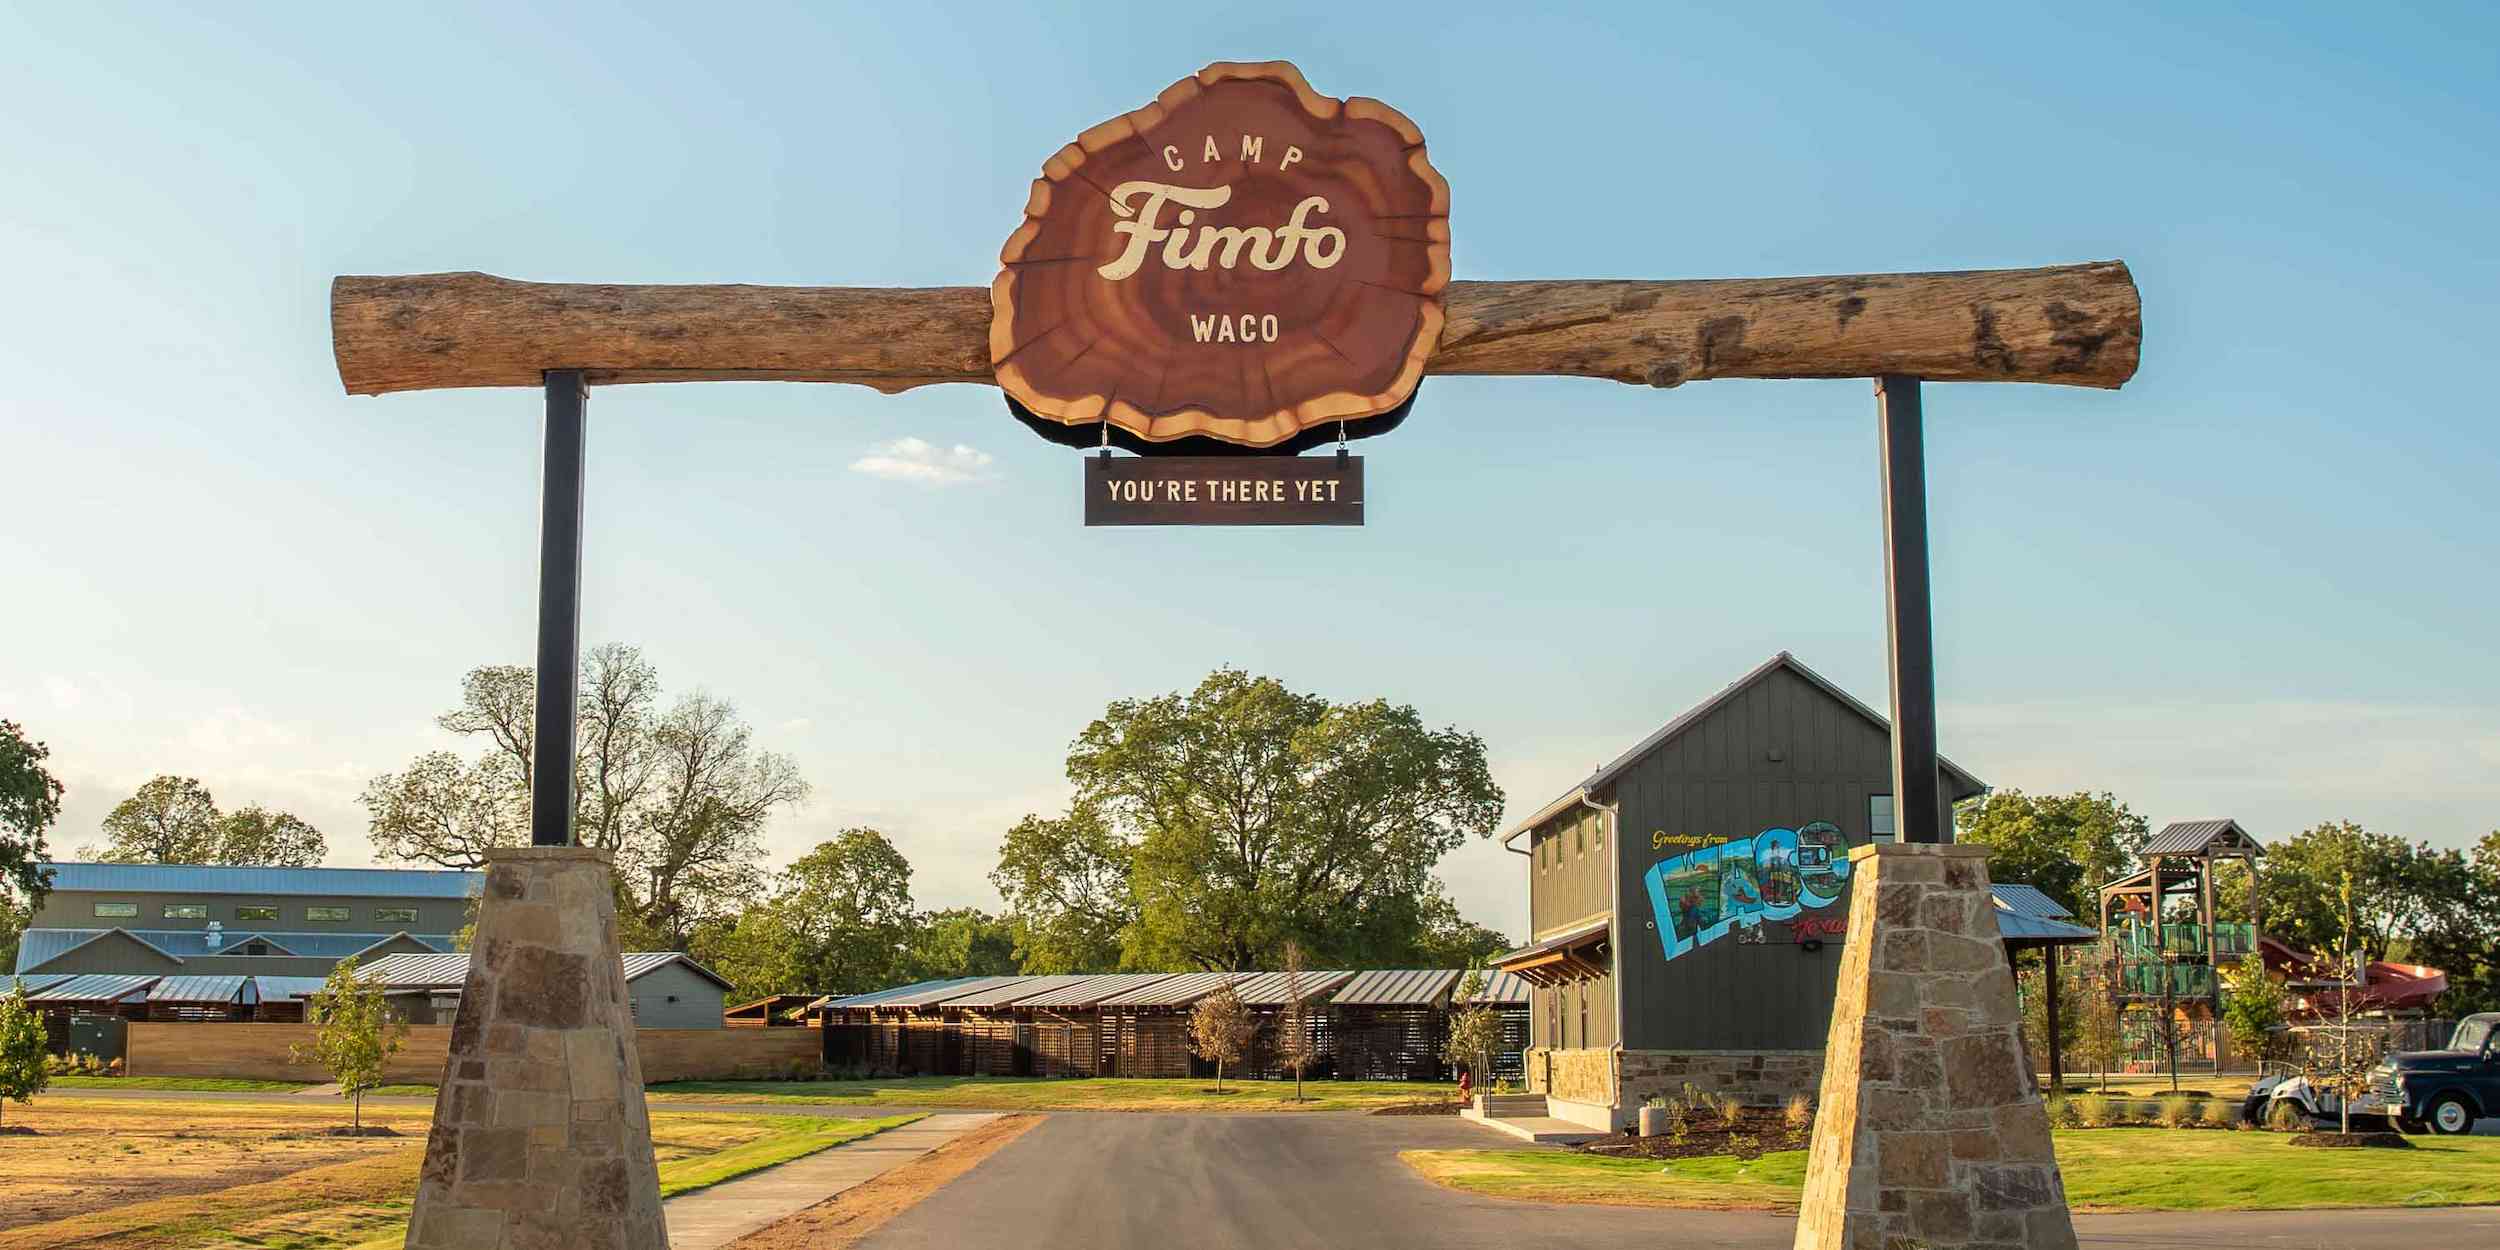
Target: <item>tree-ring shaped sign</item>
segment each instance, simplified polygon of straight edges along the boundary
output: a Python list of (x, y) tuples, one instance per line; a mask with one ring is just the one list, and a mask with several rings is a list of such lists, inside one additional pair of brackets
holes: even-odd
[(1152, 104), (1089, 129), (1046, 161), (992, 287), (991, 359), (1000, 387), (1036, 424), (1078, 428), (1045, 432), (1060, 442), (1123, 431), (1122, 444), (1177, 451), (1175, 444), (1284, 451), (1371, 418), (1403, 414), (1442, 329), (1449, 265), (1449, 187), (1429, 163), (1419, 128), (1378, 100), (1319, 96), (1290, 63), (1217, 63), (1170, 86)]

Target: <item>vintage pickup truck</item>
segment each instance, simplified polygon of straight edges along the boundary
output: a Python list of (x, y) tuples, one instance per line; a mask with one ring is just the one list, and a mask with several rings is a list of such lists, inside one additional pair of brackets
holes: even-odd
[[(2500, 1013), (2479, 1013), (2460, 1020), (2445, 1050), (2398, 1053), (2380, 1064), (2371, 1074), (2369, 1092), (2355, 1101), (2352, 1111), (2355, 1121), (2390, 1121), (2403, 1132), (2470, 1133), (2478, 1119), (2500, 1118)], [(2267, 1077), (2255, 1083), (2242, 1112), (2251, 1123), (2274, 1123), (2288, 1111), (2313, 1125), (2330, 1126), (2337, 1121), (2341, 1103), (2332, 1092), (2312, 1088), (2300, 1077)]]

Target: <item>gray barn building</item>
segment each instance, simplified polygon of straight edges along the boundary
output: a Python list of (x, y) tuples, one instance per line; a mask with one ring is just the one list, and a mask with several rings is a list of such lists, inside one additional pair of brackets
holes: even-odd
[[(628, 952), (621, 955), (630, 1011), (637, 1027), (649, 1029), (712, 1029), (725, 1027), (725, 998), (730, 986), (727, 981), (681, 952)], [(413, 1024), (453, 1024), (468, 968), (468, 953), (394, 955), (360, 968), (360, 974), (383, 985), (399, 1014)]]
[[(1767, 1104), (1817, 1089), (1846, 921), (1849, 849), (1892, 836), (1889, 725), (1871, 709), (1783, 652), (1654, 733), (1510, 830), (1504, 844), (1528, 859), (1531, 941), (1494, 962), (1534, 984), (1525, 1077), (1556, 1117), (1600, 1127), (1626, 1124), (1646, 1097), (1692, 1083)], [(1949, 802), (1981, 794), (1984, 784), (1948, 761), (1939, 770)]]
[(50, 892), (22, 936), (14, 972), (20, 975), (63, 973), (174, 976), (320, 977), (349, 956), (368, 962), (390, 954), (448, 951), (478, 887), (480, 873), (436, 870), (260, 867), (65, 862), (41, 865), (51, 876)]

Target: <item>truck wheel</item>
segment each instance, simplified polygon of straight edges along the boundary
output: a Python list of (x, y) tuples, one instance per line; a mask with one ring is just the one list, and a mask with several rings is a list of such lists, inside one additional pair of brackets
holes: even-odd
[(2429, 1121), (2433, 1132), (2442, 1135), (2462, 1135), (2471, 1131), (2476, 1117), (2473, 1109), (2458, 1095), (2444, 1095), (2434, 1101), (2429, 1111)]

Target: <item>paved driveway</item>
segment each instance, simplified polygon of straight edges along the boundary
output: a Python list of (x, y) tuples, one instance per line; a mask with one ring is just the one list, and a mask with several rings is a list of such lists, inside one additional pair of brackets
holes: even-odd
[[(1261, 1115), (1058, 1113), (895, 1220), (866, 1243), (869, 1250), (955, 1250), (968, 1246), (1012, 1244), (1023, 1250), (1288, 1250), (1361, 1246), (1368, 1250), (1564, 1247), (1616, 1250), (1665, 1238), (1748, 1250), (1788, 1250), (1794, 1221), (1762, 1214), (1527, 1204), (1465, 1196), (1424, 1182), (1394, 1157), (1400, 1148), (1499, 1147), (1517, 1142), (1455, 1118), (1290, 1114)], [(2214, 1250), (2241, 1246), (2325, 1250), (2500, 1245), (2500, 1208), (2398, 1212), (2084, 1216), (2077, 1221), (2086, 1246)]]

